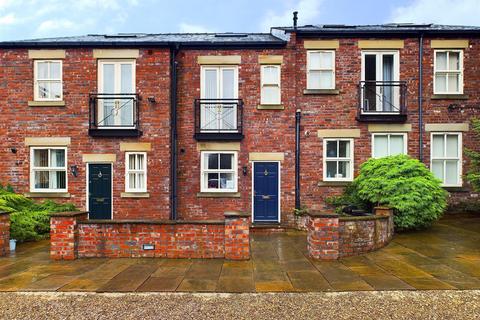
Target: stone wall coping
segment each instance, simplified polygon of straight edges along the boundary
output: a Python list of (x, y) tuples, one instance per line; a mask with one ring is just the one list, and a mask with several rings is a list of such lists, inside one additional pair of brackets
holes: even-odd
[(225, 218), (229, 218), (244, 217), (250, 217), (251, 215), (251, 214), (247, 212), (244, 212), (232, 210), (230, 211), (225, 211), (224, 214)]
[(11, 213), (7, 211), (0, 211), (0, 215), (7, 215)]
[(50, 216), (53, 217), (76, 217), (89, 213), (86, 211), (73, 211), (69, 212), (58, 212), (50, 213)]
[(185, 225), (189, 224), (200, 225), (224, 225), (224, 220), (126, 220), (128, 219), (122, 220), (117, 220), (100, 219), (96, 220), (84, 220), (77, 222), (80, 224), (100, 224), (104, 225), (113, 224), (140, 224), (161, 225)]
[(390, 217), (388, 216), (375, 215), (372, 215), (368, 216), (340, 216), (339, 219), (341, 221), (365, 221), (374, 220), (387, 219)]
[(317, 212), (308, 212), (307, 215), (314, 218), (339, 218), (339, 215), (335, 213), (331, 213)]
[(375, 209), (379, 209), (389, 210), (393, 209), (387, 206), (377, 206), (375, 207), (373, 208)]

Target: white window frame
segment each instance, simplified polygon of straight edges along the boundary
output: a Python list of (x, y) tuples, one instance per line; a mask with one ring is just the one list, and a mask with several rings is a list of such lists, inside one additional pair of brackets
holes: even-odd
[[(459, 49), (440, 49), (438, 50), (434, 50), (434, 65), (433, 82), (433, 86), (434, 94), (448, 94), (450, 95), (463, 94), (464, 84), (464, 54), (463, 50)], [(449, 64), (449, 53), (454, 52), (459, 53), (459, 71), (443, 70), (437, 70), (437, 53), (442, 52), (447, 53), (447, 60), (446, 62), (448, 68)], [(459, 74), (459, 92), (448, 92), (448, 74)], [(440, 91), (436, 91), (436, 77), (437, 73), (447, 74), (446, 85), (446, 92)]]
[(388, 148), (387, 152), (387, 156), (391, 156), (390, 144), (390, 140), (391, 136), (403, 136), (404, 152), (403, 154), (407, 155), (408, 153), (408, 138), (407, 133), (403, 133), (393, 132), (392, 133), (388, 132), (380, 132), (378, 133), (372, 133), (372, 148), (371, 150), (372, 158), (380, 158), (375, 156), (375, 137), (378, 136), (387, 136), (387, 148)]
[[(430, 136), (430, 169), (433, 174), (433, 160), (442, 160), (445, 162), (448, 160), (457, 160), (458, 162), (457, 170), (458, 184), (446, 184), (444, 183), (446, 175), (446, 165), (443, 166), (444, 170), (443, 175), (444, 179), (442, 182), (442, 187), (460, 187), (463, 185), (462, 174), (463, 170), (462, 166), (463, 156), (463, 147), (462, 132), (432, 132)], [(458, 152), (457, 150), (458, 157), (446, 157), (446, 156), (439, 158), (433, 158), (433, 135), (444, 135), (444, 152), (446, 152), (446, 145), (447, 141), (446, 136), (449, 135), (458, 135)]]
[[(63, 60), (47, 59), (45, 60), (34, 60), (34, 101), (62, 101), (63, 99)], [(59, 63), (60, 65), (60, 78), (58, 79), (38, 79), (38, 64), (41, 63)], [(39, 92), (38, 83), (40, 81), (49, 82), (53, 83), (56, 82), (60, 82), (60, 86), (61, 88), (60, 93), (60, 97), (58, 98), (43, 98), (39, 96)], [(50, 69), (48, 72), (50, 73)]]
[[(49, 193), (68, 192), (68, 160), (67, 147), (45, 146), (47, 147), (30, 147), (30, 192), (35, 193), (33, 192), (40, 193)], [(48, 188), (48, 189), (41, 188), (39, 189), (35, 188), (35, 171), (61, 171), (64, 170), (65, 172), (65, 189), (52, 189)], [(34, 156), (34, 150), (48, 150), (48, 161), (50, 164), (50, 156), (51, 150), (64, 150), (65, 156), (65, 167), (35, 167)]]
[[(323, 181), (353, 181), (354, 167), (354, 139), (350, 138), (329, 138), (327, 139), (323, 139)], [(350, 160), (350, 171), (349, 173), (350, 177), (344, 178), (327, 178), (327, 161), (345, 161)], [(327, 157), (327, 142), (336, 140), (337, 144), (337, 149), (339, 141), (349, 141), (350, 145), (350, 157), (346, 158), (340, 157), (332, 158), (334, 157)], [(338, 165), (337, 168), (338, 170)]]
[[(280, 105), (281, 103), (281, 65), (267, 64), (265, 65), (261, 65), (261, 93), (260, 91), (261, 97), (261, 104), (268, 105)], [(263, 88), (265, 87), (269, 87), (278, 88), (278, 101), (272, 102), (274, 103), (269, 103), (264, 101), (265, 98), (263, 94)], [(278, 71), (278, 76), (276, 82), (277, 83), (265, 83), (264, 74), (264, 70), (267, 68), (276, 68)]]
[[(308, 50), (307, 53), (307, 67), (306, 65), (307, 72), (306, 77), (307, 75), (307, 89), (312, 90), (328, 90), (335, 89), (336, 85), (336, 55), (335, 50)], [(333, 54), (332, 55), (332, 69), (311, 69), (310, 66), (310, 55), (313, 53), (323, 53), (321, 52)], [(312, 88), (310, 77), (310, 72), (312, 71), (331, 71), (332, 73), (332, 85), (329, 87)]]
[[(227, 193), (238, 192), (238, 165), (237, 161), (238, 157), (238, 152), (234, 151), (201, 151), (200, 176), (201, 192), (206, 192)], [(205, 188), (205, 173), (209, 172), (214, 173), (233, 173), (234, 175), (233, 182), (234, 180), (234, 189), (223, 189)], [(226, 169), (216, 169), (208, 170), (204, 169), (205, 164), (204, 157), (205, 154), (233, 154), (232, 166), (232, 170)]]
[[(142, 193), (147, 192), (147, 174), (148, 170), (147, 165), (148, 164), (147, 157), (147, 153), (145, 152), (126, 152), (125, 155), (125, 192), (136, 193)], [(129, 174), (132, 173), (143, 173), (144, 175), (144, 188), (130, 188), (129, 185), (130, 180), (129, 179)], [(130, 161), (130, 155), (143, 155), (143, 170), (139, 170), (137, 169), (135, 170), (129, 169)]]

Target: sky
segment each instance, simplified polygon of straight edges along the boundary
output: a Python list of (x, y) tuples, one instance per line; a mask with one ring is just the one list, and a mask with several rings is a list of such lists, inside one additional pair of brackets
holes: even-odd
[(394, 22), (437, 23), (441, 24), (480, 25), (480, 0), (289, 0), (153, 0), (0, 0), (0, 41), (22, 39), (29, 39), (92, 34), (130, 33), (134, 32), (151, 33), (192, 32), (268, 32), (272, 26), (290, 26), (292, 22), (292, 11), (299, 11), (299, 25), (312, 24), (374, 24)]

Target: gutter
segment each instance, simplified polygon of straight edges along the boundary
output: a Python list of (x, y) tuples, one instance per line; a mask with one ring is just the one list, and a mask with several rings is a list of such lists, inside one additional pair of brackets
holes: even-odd
[(170, 220), (177, 220), (177, 161), (177, 112), (177, 67), (178, 63), (176, 60), (176, 56), (179, 49), (179, 44), (170, 49), (170, 67), (171, 73), (170, 100), (170, 184), (171, 188), (170, 197)]
[(419, 38), (419, 59), (418, 66), (419, 72), (418, 93), (418, 97), (419, 127), (419, 158), (420, 162), (423, 162), (423, 138), (424, 134), (423, 121), (423, 45), (424, 33), (420, 33)]

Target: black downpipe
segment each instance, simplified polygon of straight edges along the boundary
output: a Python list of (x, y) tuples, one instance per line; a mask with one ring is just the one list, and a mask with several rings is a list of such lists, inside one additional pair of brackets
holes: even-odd
[(419, 122), (419, 158), (420, 162), (423, 162), (423, 138), (424, 134), (423, 127), (423, 40), (425, 34), (421, 33), (419, 39), (419, 71), (418, 94), (418, 100)]
[(301, 111), (302, 110), (298, 109), (295, 116), (296, 120), (295, 125), (295, 206), (296, 210), (301, 208), (300, 195), (300, 129)]
[(179, 49), (177, 44), (170, 52), (170, 59), (171, 81), (170, 96), (171, 100), (170, 117), (171, 121), (170, 126), (170, 143), (171, 147), (170, 162), (170, 179), (171, 183), (170, 202), (170, 220), (177, 220), (177, 65), (176, 56)]

